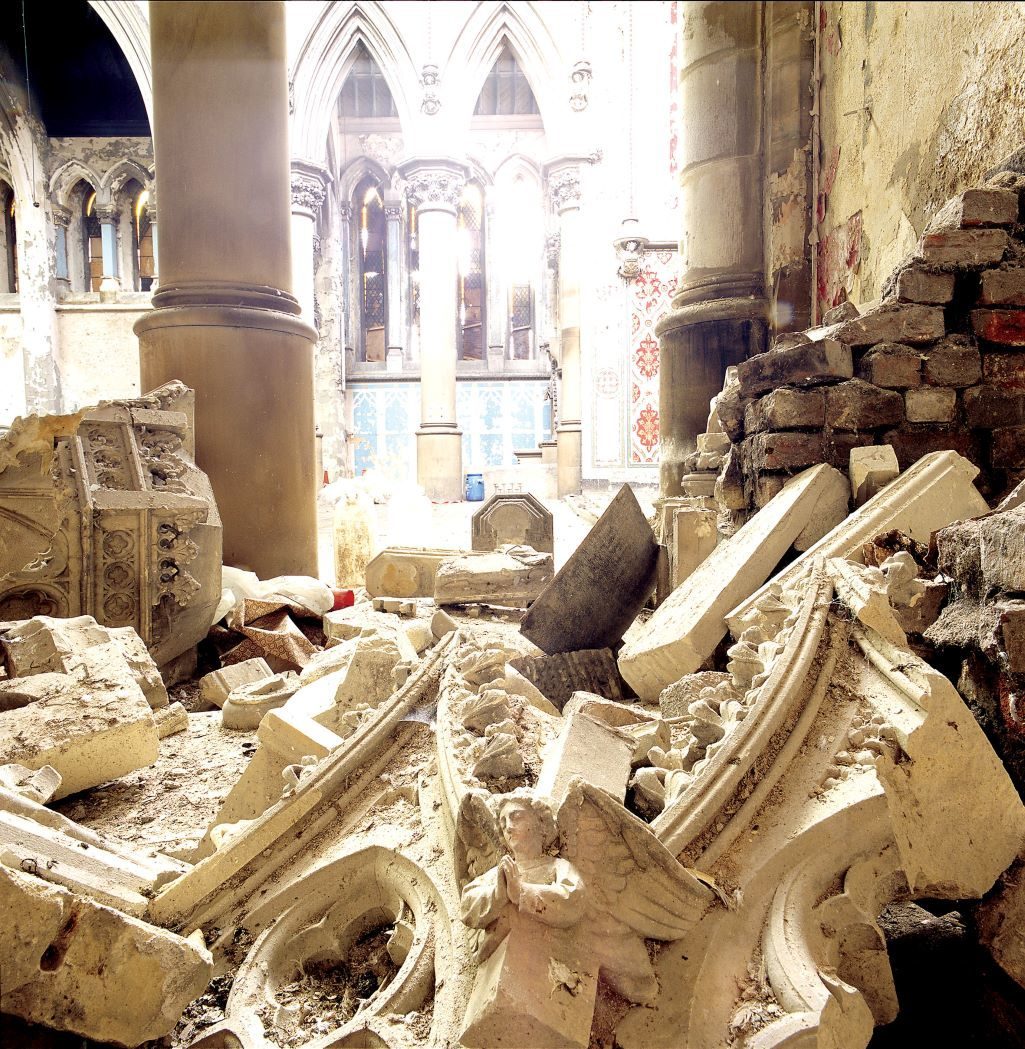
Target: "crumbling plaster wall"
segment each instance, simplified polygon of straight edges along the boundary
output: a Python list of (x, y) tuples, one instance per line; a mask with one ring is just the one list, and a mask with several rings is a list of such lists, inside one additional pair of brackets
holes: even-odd
[(15, 417), (25, 414), (25, 398), (21, 340), (22, 326), (20, 313), (16, 306), (0, 306), (0, 390), (0, 427), (9, 426)]
[(984, 173), (1025, 143), (1022, 116), (1025, 106), (1025, 2), (947, 2), (913, 3), (840, 2), (828, 0), (820, 5), (821, 121), (821, 166), (818, 189), (818, 257), (817, 290), (820, 312), (849, 298), (859, 304), (878, 298), (884, 279), (918, 240), (930, 215), (959, 189), (982, 182)]
[(138, 304), (64, 304), (57, 307), (57, 321), (60, 371), (65, 411), (69, 412), (105, 399), (138, 397), (141, 392), (138, 341), (133, 332), (133, 325), (149, 308), (148, 296), (141, 296), (148, 301)]

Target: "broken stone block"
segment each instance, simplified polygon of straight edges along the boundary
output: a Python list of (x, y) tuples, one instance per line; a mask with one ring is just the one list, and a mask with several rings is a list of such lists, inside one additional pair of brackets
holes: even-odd
[(158, 669), (138, 634), (131, 628), (111, 628), (100, 626), (91, 615), (59, 620), (45, 616), (36, 616), (29, 620), (0, 628), (0, 649), (9, 677), (23, 677), (42, 672), (71, 673), (78, 653), (88, 647), (113, 643), (117, 645), (152, 709), (166, 707), (168, 703), (167, 691)]
[(774, 348), (742, 362), (737, 367), (740, 394), (745, 398), (752, 398), (785, 385), (809, 386), (853, 377), (853, 362), (849, 346), (831, 338), (780, 348)]
[(921, 379), (922, 351), (899, 343), (881, 343), (874, 346), (861, 360), (858, 365), (858, 377), (867, 381), (878, 387), (889, 389), (902, 389), (919, 386)]
[(818, 499), (813, 513), (804, 527), (793, 540), (793, 547), (798, 553), (809, 549), (845, 519), (850, 509), (850, 494), (849, 487), (842, 474), (837, 471), (830, 475), (830, 481)]
[(1025, 987), (1025, 869), (1020, 859), (1001, 877), (996, 891), (977, 908), (975, 915), (980, 943), (988, 949), (994, 960), (1019, 986)]
[(162, 739), (187, 730), (189, 725), (188, 712), (181, 702), (176, 702), (155, 712), (154, 717), (158, 738)]
[(509, 666), (537, 688), (560, 712), (576, 691), (599, 695), (611, 700), (623, 699), (620, 678), (612, 650), (607, 649), (581, 650), (551, 655), (517, 657), (509, 662)]
[(939, 532), (936, 537), (939, 571), (945, 575), (960, 582), (960, 586), (974, 597), (981, 599), (996, 591), (1025, 592), (1025, 508), (1019, 505), (1006, 512), (997, 512), (971, 520), (963, 519)]
[(747, 458), (757, 472), (792, 471), (822, 462), (824, 455), (823, 436), (819, 433), (789, 431), (774, 433), (760, 433), (746, 439), (744, 444), (747, 449)]
[(979, 309), (972, 312), (972, 330), (980, 338), (992, 343), (1014, 347), (1025, 347), (1025, 312), (1018, 310), (1003, 310)]
[(700, 668), (726, 633), (725, 615), (769, 578), (793, 541), (816, 515), (819, 501), (839, 485), (846, 491), (847, 481), (833, 468), (821, 464), (797, 476), (785, 486), (779, 495), (727, 540), (717, 546), (715, 550), (651, 617), (641, 634), (624, 646), (619, 658), (619, 672), (645, 702), (654, 703), (665, 686)]
[(849, 458), (849, 475), (852, 494), (856, 506), (861, 506), (899, 475), (900, 470), (895, 450), (889, 445), (859, 447), (851, 450)]
[(949, 336), (932, 346), (922, 351), (922, 376), (925, 383), (936, 386), (969, 387), (979, 382), (982, 374), (982, 365), (978, 346), (966, 336), (954, 334)]
[(918, 580), (921, 584), (921, 591), (909, 604), (894, 604), (894, 613), (900, 626), (906, 633), (922, 636), (935, 623), (947, 601), (950, 588), (947, 582), (932, 580)]
[(538, 793), (553, 799), (558, 804), (566, 795), (574, 777), (581, 777), (587, 782), (602, 789), (622, 804), (625, 798), (635, 743), (629, 732), (575, 709), (565, 718), (558, 738), (546, 754), (536, 787)]
[(434, 613), (431, 619), (431, 632), (436, 640), (440, 640), (448, 634), (458, 629), (458, 625), (454, 619), (446, 612), (442, 608)]
[(964, 403), (966, 420), (969, 427), (990, 430), (1005, 426), (1018, 426), (1025, 425), (1025, 391), (1009, 390), (988, 383), (966, 390), (964, 394)]
[(470, 556), (467, 551), (456, 549), (415, 548), (390, 547), (377, 554), (367, 565), (365, 586), (369, 596), (388, 596), (400, 598), (434, 597), (437, 570), (441, 564), (454, 558)]
[(85, 1038), (131, 1046), (171, 1033), (186, 1006), (205, 990), (214, 972), (211, 953), (184, 938), (27, 874), (0, 866), (0, 909), (6, 917), (0, 928), (0, 954), (4, 959), (4, 1012), (56, 1029), (71, 1031)]
[(442, 563), (438, 569), (435, 581), (434, 599), (439, 605), (477, 602), (524, 608), (531, 603), (551, 580), (553, 575), (553, 555), (522, 546), (505, 546), (491, 553), (456, 558)]
[(202, 700), (212, 706), (221, 708), (229, 695), (233, 690), (243, 685), (264, 680), (273, 676), (274, 672), (263, 658), (253, 658), (229, 665), (205, 675), (200, 682)]
[(1002, 260), (1010, 242), (1007, 232), (1000, 229), (973, 229), (969, 230), (946, 230), (926, 233), (921, 239), (918, 250), (919, 257), (928, 265), (951, 270), (970, 269), (997, 264)]
[(825, 398), (822, 389), (799, 390), (784, 387), (771, 392), (748, 405), (745, 414), (744, 430), (749, 434), (764, 430), (784, 430), (824, 426), (826, 418)]
[(927, 225), (927, 233), (984, 226), (1011, 225), (1017, 221), (1018, 211), (1018, 194), (1011, 190), (992, 187), (969, 188), (948, 201), (933, 217)]
[(619, 641), (654, 589), (658, 557), (658, 547), (651, 529), (629, 485), (624, 485), (578, 547), (528, 610), (521, 623), (521, 633), (548, 654), (609, 647)]
[(845, 301), (834, 307), (826, 311), (822, 320), (823, 325), (828, 326), (835, 325), (847, 320), (856, 318), (860, 315), (860, 311), (854, 303), (849, 300)]
[(78, 655), (72, 674), (43, 673), (0, 682), (0, 764), (17, 763), (36, 770), (48, 764), (57, 770), (62, 781), (54, 799), (109, 781), (155, 762), (158, 755), (158, 737), (152, 711), (116, 644), (92, 646)]
[(898, 425), (904, 421), (904, 400), (897, 391), (881, 389), (859, 379), (854, 379), (831, 387), (826, 392), (826, 415), (833, 429), (843, 431), (863, 431)]
[(683, 507), (675, 510), (673, 515), (672, 544), (670, 552), (671, 578), (671, 589), (676, 589), (714, 549), (718, 539), (716, 527), (717, 514), (713, 511)]
[(915, 304), (884, 304), (867, 311), (859, 317), (845, 322), (830, 331), (831, 337), (849, 346), (870, 346), (882, 342), (915, 344), (932, 342), (943, 337), (945, 330), (943, 310), (937, 307)]
[(30, 769), (18, 764), (0, 765), (0, 786), (40, 804), (45, 804), (53, 797), (60, 785), (62, 779), (56, 769), (48, 765), (38, 769)]
[(376, 523), (373, 502), (367, 493), (356, 488), (351, 488), (345, 492), (335, 505), (333, 517), (333, 536), (335, 583), (339, 587), (354, 587), (363, 585), (368, 565), (374, 555), (373, 537), (376, 532)]
[(294, 696), (300, 687), (299, 676), (293, 672), (286, 672), (263, 679), (234, 686), (224, 701), (222, 708), (222, 722), (225, 728), (236, 730), (255, 730), (266, 713), (283, 705)]
[(944, 305), (952, 300), (954, 289), (954, 273), (935, 273), (912, 266), (901, 271), (897, 279), (897, 296), (899, 301), (935, 305)]
[[(193, 395), (181, 382), (171, 382), (141, 399), (104, 402), (75, 416), (53, 417), (13, 428), (0, 443), (0, 545), (4, 573), (0, 578), (0, 621), (43, 615), (61, 618), (91, 615), (106, 627), (133, 627), (160, 667), (205, 638), (221, 596), (221, 526), (209, 480), (195, 465), (189, 453), (188, 405)], [(41, 426), (50, 444), (44, 456), (39, 447)]]
[(1025, 306), (1025, 267), (1010, 267), (1005, 269), (989, 269), (982, 272), (979, 304), (989, 306), (1012, 306), (1021, 307)]
[(473, 515), (471, 525), (471, 548), (476, 551), (490, 551), (507, 544), (528, 546), (538, 551), (554, 553), (554, 519), (550, 512), (533, 494), (523, 493), (501, 493), (494, 495)]
[(887, 580), (881, 569), (868, 567), (840, 558), (827, 558), (824, 562), (827, 574), (833, 582), (837, 597), (862, 624), (871, 629), (893, 645), (906, 648), (907, 639), (892, 610), (887, 592)]
[(940, 387), (923, 387), (916, 389), (908, 389), (905, 394), (906, 419), (910, 423), (941, 422), (953, 421), (956, 410), (957, 397), (954, 389)]
[[(931, 535), (952, 522), (973, 518), (988, 511), (988, 505), (972, 483), (979, 472), (978, 467), (954, 451), (930, 452), (852, 514), (836, 528), (771, 580), (771, 585), (785, 587), (819, 557), (839, 557), (861, 561), (863, 545), (882, 533), (896, 529), (918, 542), (928, 544)], [(764, 594), (767, 588), (763, 586), (728, 614), (730, 625), (742, 622), (742, 617)]]

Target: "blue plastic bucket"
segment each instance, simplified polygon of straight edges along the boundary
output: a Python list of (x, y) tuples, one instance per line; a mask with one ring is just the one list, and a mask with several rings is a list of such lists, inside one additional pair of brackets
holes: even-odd
[(484, 501), (484, 485), (482, 473), (470, 473), (465, 476), (465, 496), (467, 501)]

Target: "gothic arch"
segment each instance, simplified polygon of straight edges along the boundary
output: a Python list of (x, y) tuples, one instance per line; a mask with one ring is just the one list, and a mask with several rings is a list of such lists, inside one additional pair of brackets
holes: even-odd
[(137, 161), (126, 158), (118, 162), (102, 176), (100, 185), (96, 187), (98, 192), (107, 194), (112, 200), (118, 195), (129, 180), (134, 179), (143, 187), (149, 186), (153, 180), (153, 172)]
[(397, 108), (403, 132), (407, 134), (416, 115), (415, 101), (409, 94), (410, 86), (418, 84), (418, 74), (404, 42), (381, 4), (372, 0), (359, 0), (359, 2), (328, 4), (303, 44), (292, 73), (294, 100), (294, 139), (296, 155), (323, 165), (326, 159), (328, 134), (338, 95), (354, 61), (357, 42), (362, 42), (385, 76)]
[(70, 195), (80, 181), (85, 181), (99, 194), (102, 182), (101, 176), (95, 171), (83, 162), (77, 159), (72, 159), (59, 167), (51, 176), (49, 184), (50, 195), (52, 200), (65, 209), (70, 208)]
[(351, 202), (352, 196), (359, 184), (367, 174), (372, 174), (379, 182), (383, 190), (389, 188), (391, 184), (391, 177), (385, 168), (378, 162), (367, 156), (360, 156), (352, 160), (340, 174), (336, 183), (337, 197), (340, 203)]
[(125, 3), (121, 0), (90, 0), (90, 5), (104, 23), (122, 51), (137, 82), (152, 130), (153, 118), (152, 106), (153, 98), (149, 23), (141, 4)]
[(458, 36), (442, 70), (442, 81), (451, 111), (451, 119), (456, 127), (468, 126), (483, 84), (504, 45), (508, 44), (534, 92), (550, 144), (553, 132), (558, 139), (564, 111), (568, 111), (567, 92), (561, 89), (563, 82), (560, 72), (567, 69), (567, 63), (556, 40), (530, 3), (494, 2), (478, 4)]

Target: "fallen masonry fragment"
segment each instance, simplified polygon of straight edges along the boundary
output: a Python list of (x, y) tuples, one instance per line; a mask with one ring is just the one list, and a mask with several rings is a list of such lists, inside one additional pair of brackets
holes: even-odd
[(554, 553), (554, 518), (542, 502), (529, 493), (495, 494), (474, 513), (471, 523), (471, 546), (474, 551), (490, 551), (506, 544), (529, 546), (538, 551)]
[(525, 607), (535, 600), (552, 578), (553, 570), (553, 556), (548, 553), (541, 553), (529, 547), (505, 545), (493, 552), (453, 558), (440, 563), (435, 579), (434, 598), (438, 605), (462, 604), (474, 602), (516, 607)]

